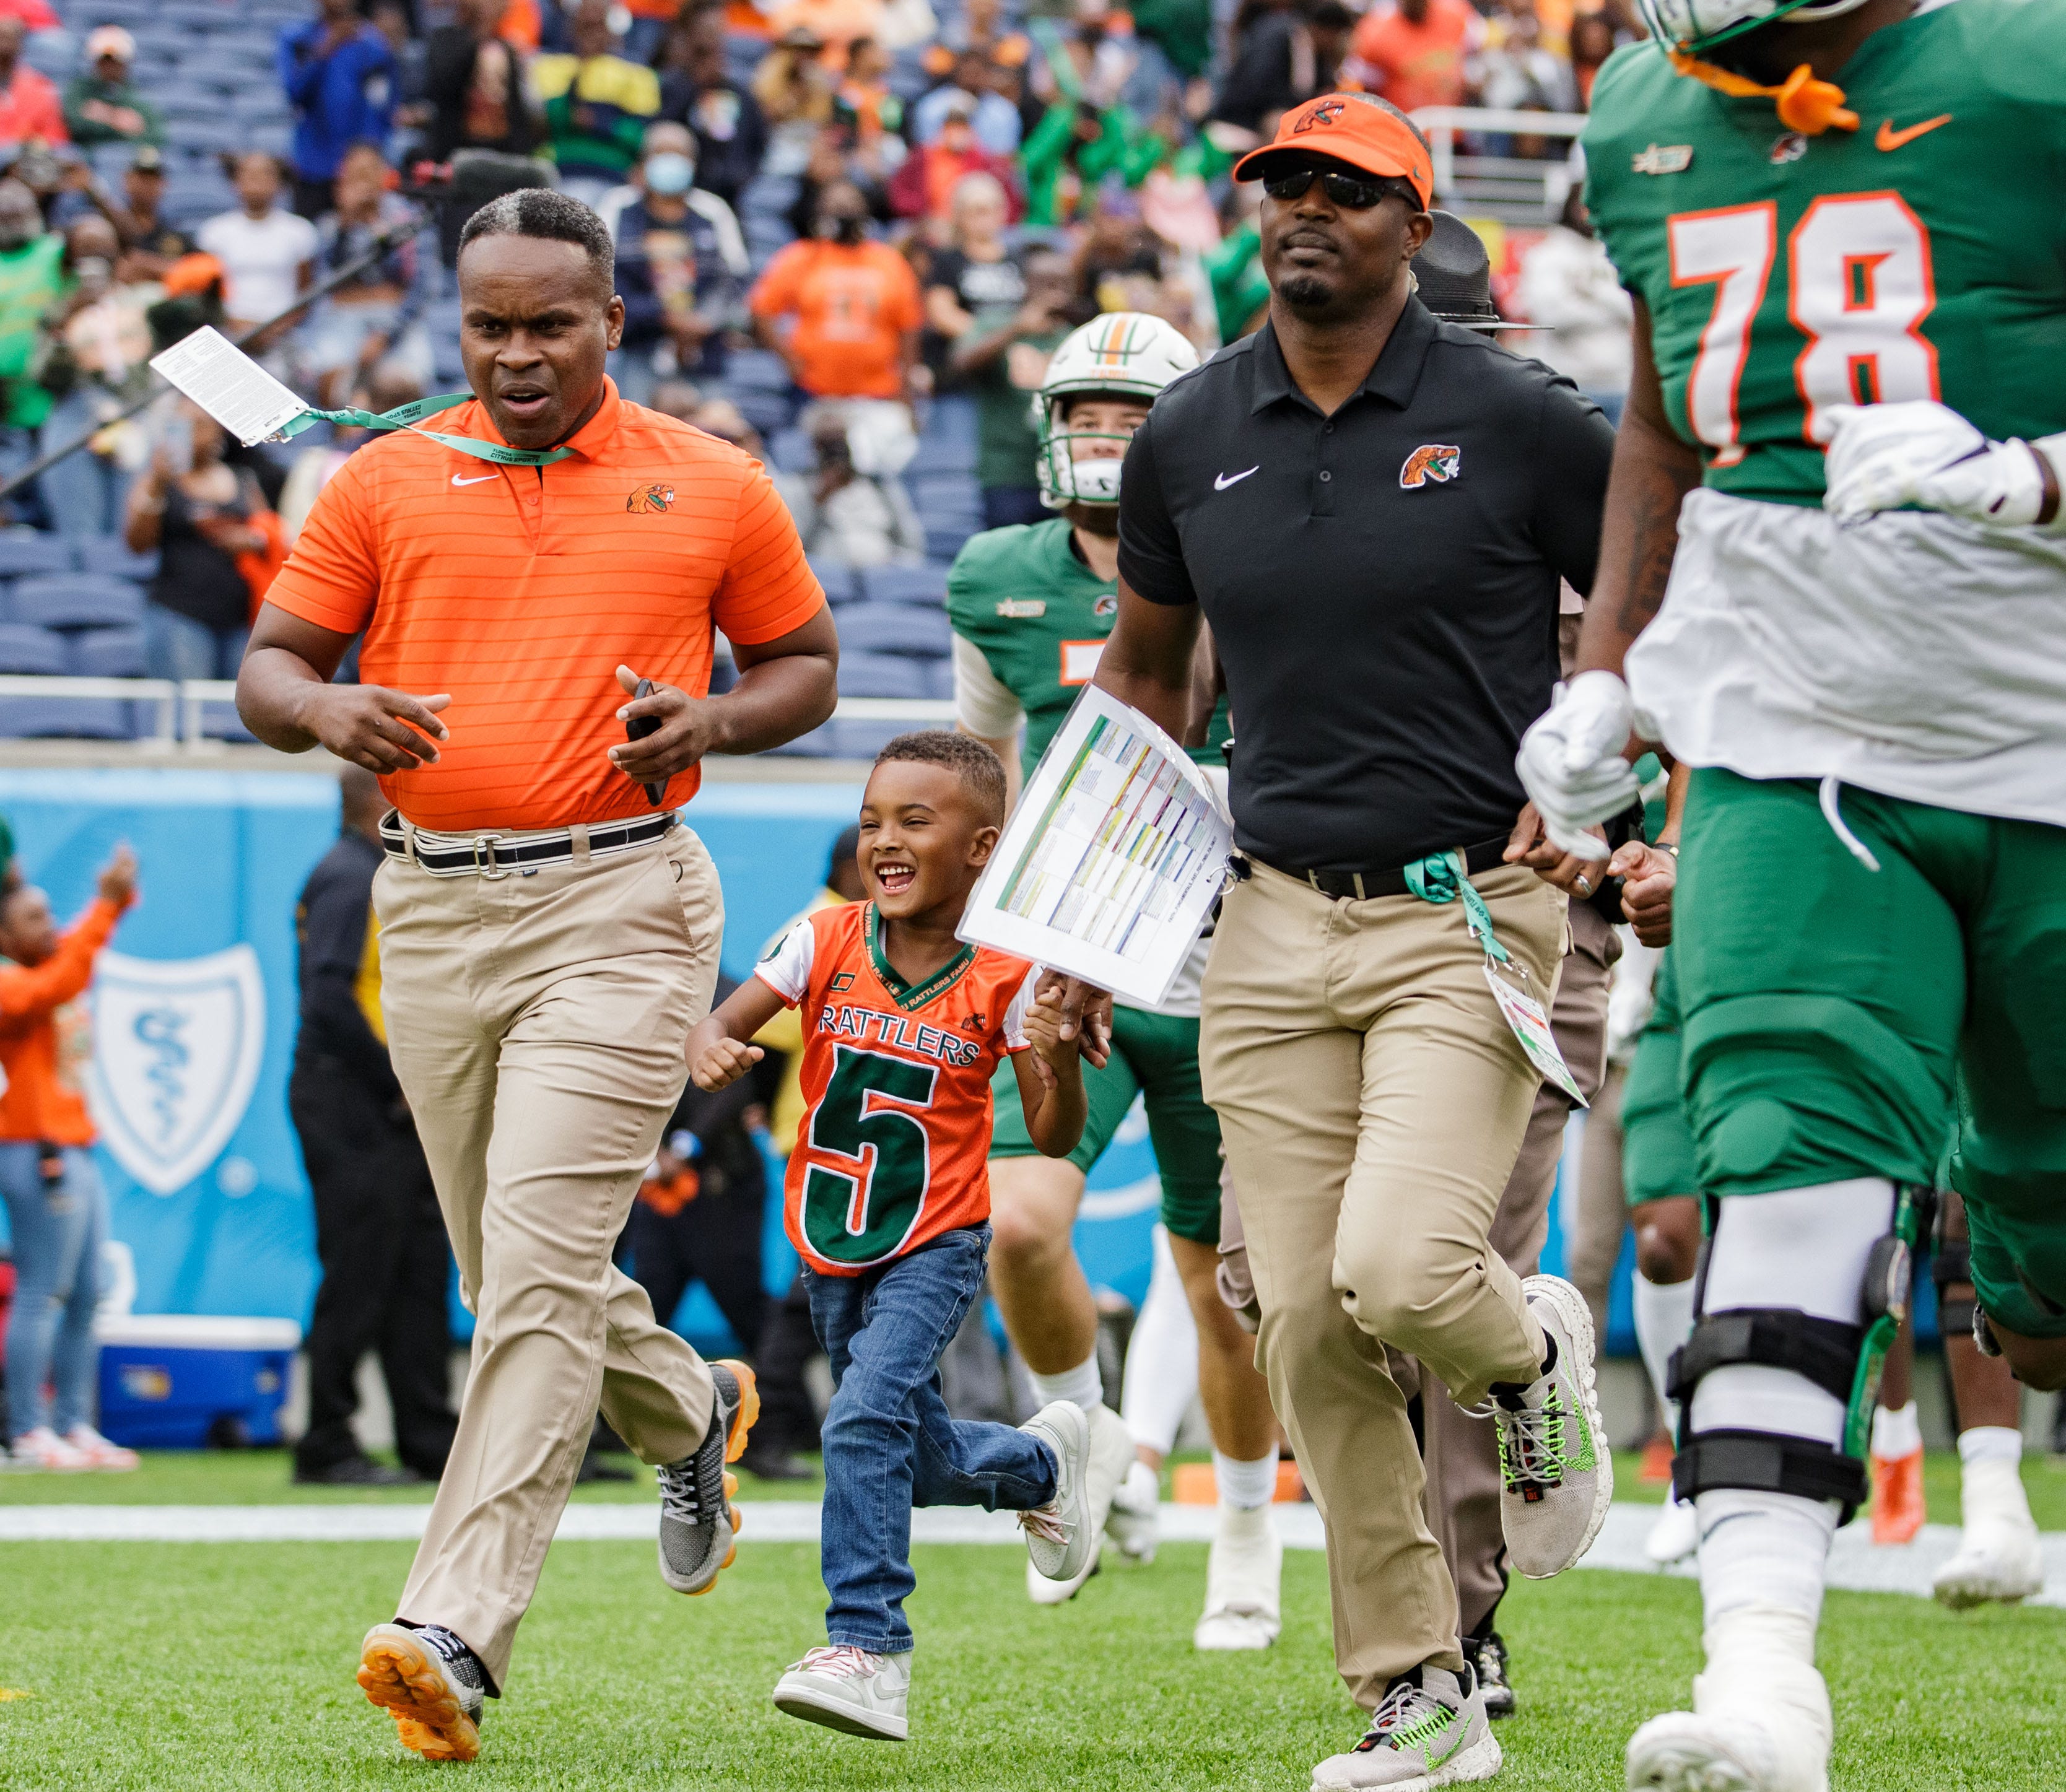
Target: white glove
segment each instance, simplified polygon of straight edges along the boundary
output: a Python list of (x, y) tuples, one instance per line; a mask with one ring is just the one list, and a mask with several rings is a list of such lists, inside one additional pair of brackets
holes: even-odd
[(1959, 413), (1930, 400), (1838, 407), (1827, 461), (1825, 508), (1841, 522), (1856, 522), (1877, 512), (1910, 506), (1995, 526), (2021, 527), (2036, 524), (2044, 516), (2048, 483), (2056, 510), (2057, 484), (2036, 447), (2019, 439), (1994, 444)]
[(1620, 678), (1603, 669), (1582, 673), (1559, 690), (1552, 709), (1528, 729), (1517, 758), (1517, 770), (1552, 842), (1562, 850), (1590, 860), (1608, 858), (1610, 847), (1587, 829), (1621, 812), (1639, 795), (1639, 782), (1623, 753), (1632, 729), (1633, 705), (1628, 688)]

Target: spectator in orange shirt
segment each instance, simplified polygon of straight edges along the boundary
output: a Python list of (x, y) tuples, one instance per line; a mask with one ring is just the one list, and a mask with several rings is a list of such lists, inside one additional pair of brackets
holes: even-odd
[(49, 1470), (136, 1467), (136, 1454), (113, 1445), (92, 1426), (98, 1352), (92, 1330), (107, 1222), (107, 1201), (91, 1149), (96, 1135), (79, 1081), (91, 1052), (90, 1021), (79, 1001), (91, 982), (96, 958), (135, 896), (136, 860), (124, 846), (99, 874), (97, 898), (69, 930), (59, 934), (43, 890), (22, 883), (10, 867), (0, 886), (0, 953), (13, 962), (0, 965), (0, 1066), (6, 1082), (0, 1099), (0, 1200), (5, 1200), (18, 1281), (6, 1335), (6, 1379), (13, 1466)]
[(58, 89), (51, 80), (20, 59), (26, 30), (20, 17), (0, 14), (0, 141), (19, 143), (37, 139), (51, 144), (70, 142)]
[(1484, 20), (1466, 0), (1397, 0), (1396, 6), (1370, 11), (1353, 35), (1350, 71), (1369, 89), (1408, 113), (1425, 107), (1464, 105), (1468, 100), (1470, 83), (1465, 61), (1482, 46), (1486, 34)]
[(798, 385), (816, 398), (894, 399), (906, 397), (924, 314), (919, 284), (909, 263), (895, 249), (867, 237), (867, 204), (857, 186), (837, 180), (822, 190), (812, 239), (788, 245), (772, 259), (748, 297), (762, 341), (782, 354)]

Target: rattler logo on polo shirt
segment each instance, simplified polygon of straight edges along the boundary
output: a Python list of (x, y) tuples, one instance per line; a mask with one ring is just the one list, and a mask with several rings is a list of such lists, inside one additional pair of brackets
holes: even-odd
[(1460, 477), (1461, 451), (1455, 445), (1426, 444), (1415, 449), (1402, 466), (1399, 483), (1402, 489), (1415, 489), (1430, 483), (1447, 483)]
[(628, 512), (650, 513), (667, 512), (670, 509), (676, 496), (673, 484), (657, 483), (642, 487), (635, 491), (627, 498), (626, 508)]

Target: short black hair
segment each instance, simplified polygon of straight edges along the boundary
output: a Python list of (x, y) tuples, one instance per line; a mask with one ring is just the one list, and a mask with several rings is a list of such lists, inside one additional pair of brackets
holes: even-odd
[(973, 797), (987, 825), (1002, 825), (1006, 815), (1007, 780), (1003, 766), (993, 750), (970, 736), (942, 729), (909, 732), (893, 738), (878, 754), (875, 763), (909, 762), (938, 765), (954, 772)]
[(529, 188), (504, 194), (476, 211), (468, 220), (460, 234), (459, 253), (480, 238), (496, 236), (515, 236), (573, 243), (582, 249), (605, 294), (614, 293), (614, 248), (608, 227), (592, 208), (568, 194), (546, 188)]

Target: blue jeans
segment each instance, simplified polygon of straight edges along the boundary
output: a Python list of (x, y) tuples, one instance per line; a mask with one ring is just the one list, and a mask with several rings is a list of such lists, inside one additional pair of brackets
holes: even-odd
[[(134, 476), (87, 447), (60, 461), (39, 476), (42, 498), (58, 534), (69, 537), (111, 536), (120, 532), (127, 493)], [(57, 402), (38, 431), (38, 453), (76, 439), (98, 421), (95, 395), (82, 387)]]
[[(62, 1151), (63, 1175), (55, 1183), (45, 1183), (40, 1165), (40, 1148), (34, 1143), (0, 1143), (0, 1197), (6, 1207), (17, 1282), (6, 1337), (6, 1382), (10, 1430), (17, 1438), (47, 1423), (61, 1434), (94, 1418), (98, 1349), (93, 1336), (94, 1309), (102, 1289), (101, 1261), (107, 1228), (106, 1196), (90, 1149), (66, 1148)], [(55, 1410), (45, 1394), (46, 1381), (55, 1383)]]
[(881, 1654), (907, 1652), (914, 1644), (902, 1603), (916, 1585), (909, 1560), (910, 1511), (913, 1506), (978, 1506), (988, 1510), (1032, 1510), (1055, 1497), (1057, 1466), (1047, 1446), (1010, 1426), (954, 1419), (942, 1398), (938, 1362), (985, 1283), (989, 1226), (950, 1231), (914, 1252), (853, 1277), (803, 1271), (814, 1329), (828, 1357), (835, 1390), (822, 1429), (825, 1488), (821, 1522), (821, 1574), (830, 1598), (826, 1621), (829, 1641)]
[(219, 631), (155, 603), (146, 603), (144, 617), (147, 674), (152, 678), (181, 681), (235, 680), (249, 633), (246, 627)]

